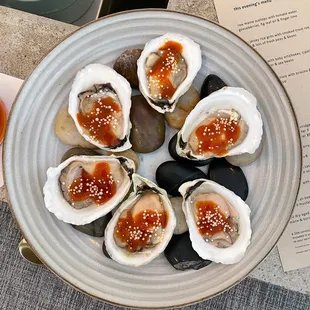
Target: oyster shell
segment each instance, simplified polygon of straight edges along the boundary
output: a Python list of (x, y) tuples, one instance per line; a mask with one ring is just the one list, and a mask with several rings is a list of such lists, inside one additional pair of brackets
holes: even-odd
[(250, 209), (247, 204), (232, 192), (224, 187), (212, 181), (201, 179), (188, 182), (182, 185), (179, 190), (183, 197), (183, 209), (189, 229), (190, 237), (193, 248), (201, 258), (224, 264), (233, 264), (239, 262), (243, 257), (251, 239)]
[(229, 87), (226, 87), (213, 93), (199, 102), (186, 119), (184, 125), (178, 134), (176, 149), (179, 156), (193, 160), (201, 160), (216, 157), (222, 157), (242, 154), (247, 153), (252, 154), (259, 146), (262, 138), (263, 130), (263, 125), (261, 116), (257, 108), (257, 101), (255, 97), (247, 91), (241, 88)]
[(260, 156), (263, 150), (263, 142), (262, 140), (259, 146), (255, 151), (253, 154), (245, 153), (238, 155), (231, 156), (227, 156), (226, 159), (229, 163), (235, 166), (244, 166), (249, 165), (257, 160)]
[(106, 229), (105, 234), (105, 243), (106, 249), (112, 259), (122, 264), (136, 267), (149, 263), (161, 253), (162, 253), (168, 244), (173, 234), (176, 224), (176, 219), (169, 199), (166, 192), (150, 181), (136, 174), (133, 175), (134, 192), (132, 192), (127, 200), (125, 200), (113, 216)]
[(151, 106), (160, 113), (171, 112), (175, 109), (176, 104), (178, 100), (190, 87), (200, 68), (202, 63), (200, 46), (190, 39), (182, 35), (173, 33), (169, 33), (148, 42), (145, 46), (137, 63), (138, 67), (139, 88), (141, 92)]
[(48, 210), (56, 215), (56, 217), (65, 222), (77, 225), (82, 225), (87, 224), (103, 216), (108, 213), (119, 204), (126, 195), (130, 188), (131, 184), (131, 177), (135, 169), (135, 165), (133, 161), (125, 157), (105, 156), (72, 156), (58, 166), (47, 170), (47, 180), (43, 188), (45, 204)]
[(73, 119), (80, 134), (88, 141), (98, 147), (105, 150), (113, 150), (113, 152), (119, 152), (130, 148), (129, 135), (131, 127), (129, 116), (131, 105), (131, 88), (128, 81), (111, 68), (100, 64), (90, 64), (77, 73), (73, 82), (69, 98), (69, 113)]

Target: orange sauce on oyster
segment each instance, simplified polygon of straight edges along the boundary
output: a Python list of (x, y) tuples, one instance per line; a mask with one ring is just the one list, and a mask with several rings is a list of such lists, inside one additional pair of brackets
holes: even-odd
[(158, 212), (151, 210), (145, 210), (137, 214), (133, 218), (132, 211), (128, 210), (125, 218), (120, 218), (115, 229), (115, 236), (123, 242), (127, 244), (127, 250), (131, 252), (136, 252), (138, 249), (147, 245), (153, 232), (155, 235), (158, 228), (165, 228), (167, 224), (167, 220), (168, 216), (166, 212)]
[(196, 224), (198, 228), (201, 235), (209, 235), (211, 236), (217, 233), (222, 232), (229, 232), (233, 230), (230, 224), (230, 220), (221, 211), (218, 205), (212, 201), (199, 201), (196, 203), (196, 207), (198, 218)]
[(0, 98), (0, 144), (2, 143), (4, 136), (6, 128), (7, 120), (7, 115), (5, 106), (2, 100)]
[(157, 60), (150, 71), (148, 75), (148, 79), (149, 83), (159, 84), (159, 99), (169, 99), (172, 97), (176, 90), (170, 81), (169, 77), (173, 70), (177, 70), (177, 64), (182, 57), (183, 46), (179, 43), (174, 41), (167, 41), (164, 45), (159, 48), (159, 51), (162, 51), (161, 58)]
[(81, 127), (85, 128), (89, 133), (90, 137), (95, 140), (99, 141), (105, 145), (113, 146), (117, 146), (120, 144), (120, 140), (116, 136), (114, 133), (113, 128), (116, 128), (118, 125), (117, 119), (115, 117), (115, 113), (122, 112), (120, 107), (111, 97), (99, 98), (95, 103), (92, 109), (89, 113), (77, 113), (77, 119)]
[(195, 130), (195, 134), (198, 140), (198, 147), (196, 150), (197, 154), (202, 154), (206, 152), (210, 152), (217, 155), (226, 155), (228, 147), (236, 142), (240, 136), (241, 132), (241, 129), (237, 121), (233, 120), (229, 117), (221, 117), (216, 119), (215, 119), (206, 125), (201, 125)]
[(98, 205), (100, 205), (106, 202), (112, 198), (116, 193), (117, 186), (112, 176), (110, 169), (110, 165), (105, 162), (101, 162), (96, 164), (95, 168), (92, 174), (89, 173), (84, 170), (82, 170), (81, 176), (73, 181), (69, 188), (69, 195), (73, 202), (81, 201), (89, 199)]

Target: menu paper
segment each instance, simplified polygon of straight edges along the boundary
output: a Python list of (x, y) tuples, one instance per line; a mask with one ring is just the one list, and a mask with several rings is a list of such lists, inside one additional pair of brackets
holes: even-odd
[(303, 154), (303, 172), (300, 190), (293, 214), (287, 227), (278, 244), (278, 248), (284, 271), (292, 270), (310, 266), (310, 104), (310, 0), (265, 0), (261, 1), (241, 0), (214, 0), (220, 24), (229, 29), (245, 40), (264, 57), (280, 78), (292, 101), (297, 115), (302, 140)]
[[(8, 114), (19, 89), (23, 82), (24, 81), (1, 73), (0, 74), (0, 97), (4, 103)], [(0, 187), (4, 186), (3, 185), (3, 178), (2, 157), (2, 145), (0, 145)]]

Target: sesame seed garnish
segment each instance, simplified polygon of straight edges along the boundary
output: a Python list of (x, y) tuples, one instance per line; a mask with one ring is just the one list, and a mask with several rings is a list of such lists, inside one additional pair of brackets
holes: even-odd
[(212, 235), (218, 232), (224, 231), (224, 232), (228, 231), (232, 232), (233, 230), (231, 226), (229, 217), (222, 212), (220, 206), (211, 201), (198, 201), (196, 204), (197, 215), (197, 219), (196, 224), (198, 229), (202, 235), (207, 235), (211, 234)]
[(167, 218), (166, 212), (162, 213), (155, 210), (144, 210), (133, 217), (130, 209), (126, 214), (126, 218), (120, 217), (116, 226), (115, 233), (116, 234), (115, 238), (120, 238), (123, 243), (126, 243), (127, 251), (134, 252), (146, 245), (154, 246), (156, 245), (152, 244), (154, 238), (157, 240), (156, 243), (161, 241), (164, 236)]
[(198, 140), (198, 144), (196, 150), (197, 154), (202, 155), (207, 152), (215, 153), (221, 155), (227, 153), (227, 148), (230, 147), (230, 148), (236, 143), (240, 136), (241, 130), (235, 115), (227, 116), (222, 116), (217, 112), (216, 118), (211, 121), (207, 124), (199, 125), (195, 130), (196, 139)]
[[(170, 99), (173, 95), (176, 89), (172, 84), (169, 79), (171, 75), (175, 75), (181, 72), (179, 65), (180, 62), (184, 60), (181, 54), (183, 48), (181, 44), (172, 41), (168, 41), (157, 53), (152, 53), (157, 55), (159, 58), (148, 72), (147, 77), (147, 85), (152, 95), (156, 99)], [(171, 44), (171, 48), (167, 47)]]
[(119, 140), (115, 135), (113, 129), (117, 128), (119, 125), (118, 119), (122, 119), (122, 112), (121, 105), (111, 97), (106, 97), (100, 98), (94, 101), (93, 107), (90, 113), (78, 113), (77, 116), (80, 125), (87, 130), (88, 133), (91, 138), (100, 142), (106, 145), (119, 145)]
[[(76, 178), (68, 187), (68, 192), (73, 202), (86, 200), (91, 199), (96, 204), (100, 205), (111, 199), (115, 195), (117, 186), (114, 180), (110, 171), (110, 165), (105, 162), (97, 163), (92, 174), (89, 173), (82, 169), (80, 177)], [(105, 180), (109, 180), (109, 183), (105, 182)]]

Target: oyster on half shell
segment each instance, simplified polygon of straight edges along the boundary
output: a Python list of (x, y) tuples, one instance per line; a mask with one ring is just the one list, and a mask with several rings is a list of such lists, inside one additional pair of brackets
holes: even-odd
[(251, 239), (250, 209), (246, 203), (239, 197), (229, 190), (215, 182), (203, 179), (187, 182), (182, 185), (179, 190), (183, 197), (183, 209), (189, 229), (189, 233), (193, 248), (201, 258), (224, 264), (233, 264), (239, 262), (243, 257)]
[(131, 105), (131, 88), (127, 80), (120, 75), (110, 67), (99, 64), (90, 64), (77, 73), (73, 82), (69, 98), (69, 106), (68, 110), (80, 134), (88, 141), (101, 149), (116, 152), (120, 152), (130, 148), (129, 136), (131, 127), (129, 116)]
[(145, 46), (137, 63), (138, 67), (139, 88), (141, 92), (151, 106), (160, 113), (171, 112), (175, 109), (176, 104), (179, 98), (189, 89), (201, 66), (202, 60), (200, 46), (190, 39), (180, 34), (172, 33), (169, 33), (149, 41)]
[(176, 150), (179, 156), (195, 161), (208, 159), (214, 157), (223, 157), (247, 153), (252, 154), (259, 146), (261, 142), (263, 131), (263, 125), (261, 115), (257, 108), (257, 100), (253, 95), (244, 89), (233, 87), (226, 87), (213, 93), (200, 101), (188, 116), (181, 130), (179, 131), (177, 139)]
[(105, 156), (85, 156), (73, 156), (61, 163), (58, 167), (47, 169), (47, 180), (43, 188), (45, 204), (48, 210), (56, 215), (56, 217), (65, 222), (77, 225), (82, 225), (87, 224), (103, 216), (108, 213), (120, 203), (129, 191), (131, 186), (131, 177), (135, 170), (135, 165), (133, 161), (125, 157)]
[(105, 234), (105, 243), (106, 249), (112, 259), (122, 264), (136, 267), (149, 263), (161, 253), (167, 246), (173, 234), (176, 224), (176, 219), (169, 199), (166, 192), (150, 181), (134, 173), (133, 178), (134, 191), (122, 204), (113, 216), (106, 229)]

